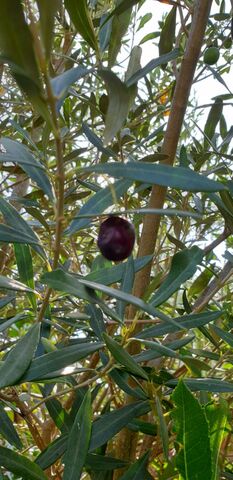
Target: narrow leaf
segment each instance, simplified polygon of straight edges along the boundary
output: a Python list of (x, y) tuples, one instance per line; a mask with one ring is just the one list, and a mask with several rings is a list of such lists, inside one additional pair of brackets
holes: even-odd
[(22, 448), (22, 444), (17, 432), (12, 422), (1, 404), (0, 405), (0, 432), (3, 437), (12, 445), (16, 447), (17, 449), (21, 449)]
[(91, 422), (92, 418), (91, 401), (91, 393), (92, 392), (88, 391), (84, 398), (82, 403), (78, 411), (70, 433), (68, 438), (68, 442), (67, 449), (64, 461), (65, 465), (63, 479), (66, 480), (80, 480), (83, 468), (85, 463), (88, 451), (90, 441), (91, 433)]
[(162, 406), (160, 400), (158, 396), (156, 396), (156, 406), (158, 417), (159, 427), (159, 431), (162, 442), (163, 450), (166, 461), (168, 461), (169, 457), (169, 438), (167, 425), (163, 414)]
[(171, 267), (169, 272), (165, 280), (153, 296), (150, 302), (154, 307), (158, 306), (171, 297), (172, 294), (178, 290), (181, 285), (195, 274), (198, 264), (201, 264), (203, 257), (203, 252), (198, 246), (194, 246), (189, 249), (185, 249), (175, 254), (172, 260)]
[(151, 327), (145, 329), (136, 336), (142, 339), (145, 338), (161, 336), (166, 334), (175, 332), (183, 329), (183, 328), (188, 330), (192, 328), (197, 328), (207, 324), (218, 319), (222, 315), (223, 311), (210, 311), (196, 314), (184, 315), (175, 319), (177, 323), (181, 322), (180, 328), (176, 326), (170, 325), (164, 323)]
[[(165, 321), (173, 323), (177, 323), (139, 298), (116, 289), (91, 281), (85, 279), (77, 276), (66, 273), (58, 268), (57, 270), (43, 275), (42, 280), (43, 281), (53, 288), (73, 295), (95, 303), (99, 303), (98, 297), (90, 294), (88, 290), (98, 290), (112, 297), (134, 305), (139, 308), (145, 311), (154, 317), (157, 316)], [(101, 308), (105, 308), (101, 302)]]
[(147, 477), (144, 476), (148, 473), (147, 468), (147, 466), (149, 458), (149, 453), (151, 452), (147, 452), (140, 458), (130, 466), (130, 467), (125, 474), (121, 477), (120, 476), (120, 480), (143, 480)]
[(135, 73), (127, 80), (126, 85), (129, 87), (133, 85), (139, 81), (140, 79), (145, 77), (146, 75), (159, 66), (165, 64), (170, 61), (174, 60), (180, 56), (181, 54), (180, 50), (177, 47), (176, 49), (153, 60), (152, 60), (141, 69), (139, 70)]
[(33, 104), (46, 120), (50, 121), (50, 116), (44, 99), (42, 93), (42, 85), (41, 78), (36, 59), (33, 46), (33, 40), (24, 12), (21, 2), (17, 0), (11, 0), (10, 5), (8, 0), (1, 0), (0, 30), (0, 49), (3, 57), (3, 61), (8, 63), (12, 74), (20, 87), (29, 98)]
[[(88, 274), (85, 278), (92, 281), (106, 285), (108, 285), (119, 282), (122, 280), (125, 270), (125, 262), (117, 265), (111, 266), (111, 268), (101, 268), (100, 270), (94, 271)], [(136, 272), (140, 270), (152, 260), (152, 255), (148, 255), (134, 260), (134, 271)]]
[(7, 448), (0, 446), (0, 465), (5, 468), (9, 472), (11, 472), (21, 478), (25, 480), (47, 480), (47, 477), (41, 468), (36, 464), (24, 456), (17, 453)]
[(143, 368), (142, 368), (138, 365), (137, 364), (128, 352), (121, 347), (118, 343), (105, 333), (103, 333), (103, 337), (106, 343), (107, 347), (117, 362), (118, 362), (126, 367), (128, 371), (134, 374), (147, 380), (148, 380), (148, 377)]
[[(112, 67), (115, 63), (118, 54), (122, 46), (123, 37), (124, 37), (128, 29), (130, 23), (132, 8), (128, 8), (122, 13), (118, 13), (115, 9), (115, 13), (112, 19), (111, 33), (109, 41), (108, 62), (109, 67)], [(114, 0), (115, 6), (121, 6), (122, 2), (121, 0)], [(131, 2), (128, 0), (128, 4)], [(109, 15), (108, 19), (111, 17)]]
[(128, 189), (132, 183), (130, 180), (120, 180), (100, 190), (89, 199), (81, 208), (78, 214), (74, 218), (70, 225), (65, 231), (64, 234), (71, 235), (75, 233), (79, 230), (85, 227), (85, 228), (91, 224), (91, 219), (85, 218), (79, 218), (79, 215), (86, 214), (90, 214), (95, 213), (96, 216), (99, 213), (103, 213), (107, 208), (115, 203), (115, 199), (119, 199)]
[(233, 347), (233, 335), (230, 333), (225, 331), (214, 325), (212, 327), (214, 332), (225, 342), (232, 347)]
[(177, 8), (175, 5), (171, 10), (166, 17), (161, 33), (160, 37), (159, 46), (159, 54), (161, 55), (169, 53), (172, 50), (174, 41), (175, 41), (176, 18), (176, 14)]
[(84, 171), (93, 171), (97, 174), (105, 173), (112, 177), (117, 177), (127, 178), (132, 180), (176, 188), (183, 190), (202, 192), (200, 191), (209, 192), (219, 191), (225, 189), (225, 186), (219, 182), (211, 180), (202, 175), (199, 174), (190, 169), (182, 167), (173, 167), (168, 165), (158, 164), (152, 164), (144, 162), (136, 163), (138, 162), (128, 162), (123, 164), (121, 163), (111, 163), (101, 164), (81, 169)]
[(38, 240), (34, 236), (30, 236), (24, 232), (18, 230), (12, 227), (2, 224), (0, 224), (0, 242), (7, 243), (14, 243), (38, 245), (39, 244)]
[(79, 345), (72, 345), (41, 356), (33, 360), (30, 367), (22, 379), (22, 381), (32, 381), (36, 379), (43, 379), (44, 377), (52, 372), (56, 372), (84, 358), (98, 350), (104, 346), (104, 344), (99, 342), (93, 343), (83, 343)]
[[(233, 392), (233, 383), (213, 378), (188, 378), (184, 380), (185, 385), (191, 390), (194, 391), (204, 391), (216, 393), (221, 393), (226, 392), (230, 393)], [(178, 380), (170, 380), (165, 384), (172, 387), (173, 387), (177, 386)]]
[(65, 0), (65, 6), (77, 31), (88, 44), (96, 51), (98, 51), (98, 47), (94, 29), (91, 17), (88, 8), (86, 0), (79, 0), (78, 2), (75, 0)]
[(1, 152), (0, 155), (0, 163), (17, 163), (38, 186), (42, 189), (44, 193), (48, 195), (49, 199), (53, 200), (53, 193), (52, 188), (44, 168), (42, 164), (37, 160), (35, 158), (27, 147), (13, 140), (4, 137), (0, 139)]
[(40, 323), (33, 325), (27, 333), (27, 334), (20, 338), (14, 347), (9, 353), (6, 358), (3, 364), (0, 368), (0, 388), (15, 384), (22, 376), (29, 366), (39, 341), (40, 329)]
[(52, 465), (65, 453), (67, 445), (67, 440), (68, 436), (66, 435), (62, 435), (49, 444), (46, 449), (41, 452), (36, 459), (35, 462), (38, 466), (44, 470), (51, 466)]
[[(124, 263), (125, 267), (124, 273), (123, 275), (120, 289), (124, 292), (127, 293), (131, 293), (132, 291), (135, 276), (134, 265), (134, 261), (132, 256), (130, 256), (125, 264)], [(123, 321), (126, 306), (126, 302), (118, 301), (117, 304), (116, 309)]]
[(0, 289), (5, 289), (18, 291), (27, 292), (33, 292), (33, 290), (25, 285), (13, 279), (8, 278), (1, 275), (0, 276)]
[[(29, 246), (25, 245), (15, 244), (14, 247), (15, 254), (17, 266), (19, 274), (20, 280), (24, 283), (29, 287), (34, 290), (34, 283), (33, 268), (31, 252)], [(27, 294), (30, 301), (35, 314), (37, 310), (37, 306), (36, 297), (34, 293), (28, 292)]]
[(55, 15), (61, 3), (60, 0), (54, 0), (50, 1), (44, 0), (37, 0), (37, 4), (39, 9), (40, 17), (40, 28), (42, 36), (45, 51), (47, 60), (49, 60), (52, 46), (53, 34)]
[(92, 453), (88, 453), (85, 464), (86, 468), (97, 471), (104, 471), (113, 470), (127, 466), (128, 463), (126, 461), (111, 457), (107, 455), (100, 455)]
[[(57, 100), (57, 109), (59, 110), (61, 107), (66, 96), (68, 90), (70, 86), (74, 84), (75, 82), (81, 78), (82, 78), (92, 71), (92, 70), (82, 66), (78, 66), (70, 69), (55, 77), (51, 80), (51, 83), (53, 91), (54, 96), (56, 96)], [(47, 0), (42, 0), (45, 1)]]
[[(222, 114), (223, 106), (223, 102), (221, 99), (217, 98), (211, 108), (204, 128), (204, 132), (206, 136), (210, 141), (212, 140), (215, 133), (216, 128), (220, 120)], [(205, 146), (208, 146), (208, 143), (205, 139)]]
[(130, 105), (130, 91), (126, 85), (116, 76), (116, 74), (109, 70), (99, 70), (99, 74), (103, 79), (107, 86), (109, 96), (109, 100), (107, 112), (105, 120), (104, 145), (108, 145), (120, 129), (124, 122), (128, 114), (129, 109)]
[(104, 414), (98, 419), (93, 423), (91, 440), (90, 445), (89, 451), (91, 452), (105, 443), (114, 436), (134, 418), (146, 414), (150, 409), (150, 405), (148, 401), (144, 401), (142, 402), (132, 403), (113, 411), (109, 413)]
[(18, 231), (17, 234), (19, 237), (19, 241), (23, 234), (31, 238), (31, 242), (28, 242), (33, 245), (33, 249), (37, 252), (44, 258), (46, 258), (46, 253), (45, 255), (43, 248), (39, 244), (39, 240), (36, 234), (15, 208), (8, 202), (3, 198), (0, 197), (0, 210), (3, 216), (5, 221), (9, 226)]

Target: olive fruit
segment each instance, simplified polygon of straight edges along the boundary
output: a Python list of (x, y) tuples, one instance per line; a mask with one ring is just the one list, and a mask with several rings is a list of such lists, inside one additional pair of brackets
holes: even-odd
[(212, 47), (207, 48), (207, 49), (204, 54), (204, 63), (208, 65), (212, 65), (216, 63), (218, 60), (220, 55), (219, 50), (217, 47), (212, 46)]
[(132, 252), (135, 240), (135, 231), (133, 225), (125, 219), (117, 216), (110, 216), (100, 226), (97, 244), (103, 256), (109, 260), (116, 261), (120, 261), (125, 259), (130, 256), (131, 252)]

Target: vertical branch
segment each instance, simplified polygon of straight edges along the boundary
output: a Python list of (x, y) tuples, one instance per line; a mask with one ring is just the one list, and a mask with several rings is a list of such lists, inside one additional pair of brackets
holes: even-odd
[[(163, 162), (169, 165), (173, 165), (175, 158), (177, 147), (186, 109), (197, 63), (200, 53), (212, 0), (196, 0), (193, 10), (194, 12), (191, 29), (187, 43), (185, 54), (182, 62), (172, 102), (171, 111), (162, 148), (162, 152), (169, 157)], [(143, 228), (139, 246), (138, 257), (154, 253), (160, 223), (160, 216), (156, 215), (146, 215), (144, 218)], [(151, 263), (144, 268), (144, 269), (137, 273), (134, 286), (134, 296), (142, 297), (149, 283), (151, 268)], [(152, 190), (148, 208), (163, 208), (166, 194), (168, 188), (154, 185)], [(134, 309), (130, 308), (130, 318), (134, 316)]]

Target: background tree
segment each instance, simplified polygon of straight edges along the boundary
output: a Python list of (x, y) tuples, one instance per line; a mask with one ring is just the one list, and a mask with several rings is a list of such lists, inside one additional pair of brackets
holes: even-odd
[[(233, 478), (232, 462), (231, 411), (233, 384), (231, 380), (233, 336), (232, 331), (231, 283), (233, 257), (230, 250), (233, 213), (231, 169), (233, 131), (225, 114), (232, 101), (231, 85), (227, 85), (224, 74), (229, 72), (232, 59), (232, 13), (229, 2), (205, 0), (155, 1), (154, 7), (163, 2), (170, 6), (155, 31), (142, 33), (141, 46), (154, 39), (159, 48), (159, 56), (141, 68), (141, 47), (135, 43), (136, 32), (147, 25), (152, 12), (141, 15), (142, 7), (149, 9), (149, 1), (126, 0), (110, 2), (78, 0), (1, 0), (0, 24), (1, 76), (1, 128), (0, 151), (1, 172), (0, 277), (1, 298), (0, 431), (2, 438), (0, 449), (1, 478), (50, 479), (128, 480), (159, 479), (211, 480)], [(136, 237), (133, 253), (126, 261), (114, 263), (104, 258), (98, 250), (97, 240), (100, 223), (111, 214), (121, 215), (134, 225)], [(199, 111), (191, 88), (201, 82), (208, 89), (208, 78), (214, 78), (224, 86), (226, 93), (216, 96)], [(217, 259), (214, 249), (221, 243), (225, 249), (225, 263)], [(207, 108), (207, 121), (202, 119)]]

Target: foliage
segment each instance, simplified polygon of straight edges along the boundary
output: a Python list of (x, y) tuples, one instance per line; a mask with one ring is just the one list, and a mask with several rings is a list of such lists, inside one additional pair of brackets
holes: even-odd
[[(0, 309), (1, 358), (0, 363), (0, 478), (8, 479), (165, 480), (214, 480), (233, 477), (230, 416), (233, 390), (231, 350), (233, 346), (231, 292), (233, 265), (231, 232), (233, 223), (232, 146), (233, 128), (228, 126), (227, 108), (232, 105), (232, 91), (225, 81), (232, 59), (232, 12), (228, 1), (215, 0), (203, 24), (204, 38), (195, 19), (209, 1), (154, 1), (164, 5), (164, 15), (150, 32), (151, 13), (148, 0), (80, 0), (2, 0), (0, 20), (1, 79), (0, 200)], [(114, 264), (101, 256), (97, 247), (98, 230), (101, 220), (114, 213), (128, 218), (135, 226), (136, 243), (133, 255), (124, 262)], [(202, 82), (207, 89), (209, 77), (222, 85), (225, 92), (199, 108), (190, 88)], [(142, 51), (154, 41), (160, 55), (142, 66)], [(220, 55), (216, 63), (206, 62), (205, 52), (212, 47)], [(188, 39), (192, 34), (201, 48), (195, 61)], [(220, 244), (225, 250), (225, 259), (219, 261), (214, 250)], [(178, 76), (191, 60), (192, 77)], [(147, 238), (156, 241), (156, 249), (147, 246)], [(182, 124), (181, 132), (175, 124), (176, 113)], [(178, 105), (177, 95), (183, 96), (183, 103)], [(159, 228), (151, 227), (155, 218)], [(142, 36), (136, 45), (135, 34)]]

